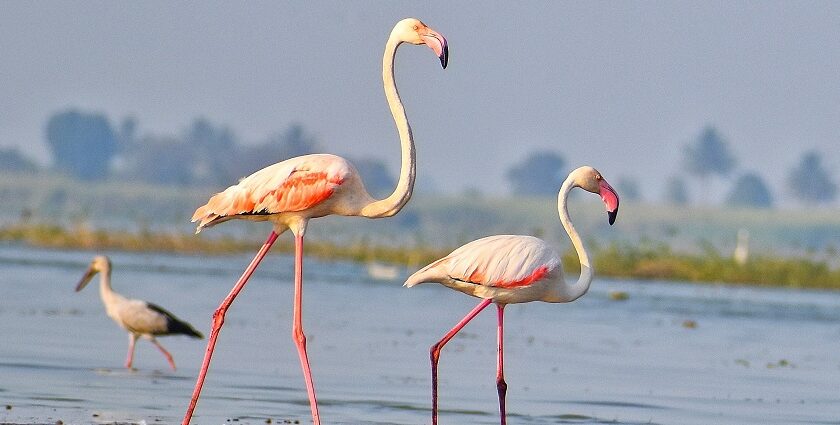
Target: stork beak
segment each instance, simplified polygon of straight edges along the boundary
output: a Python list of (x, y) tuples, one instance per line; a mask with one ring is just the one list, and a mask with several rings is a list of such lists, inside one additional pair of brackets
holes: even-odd
[(91, 265), (87, 270), (82, 278), (78, 284), (75, 290), (77, 292), (83, 289), (96, 274), (98, 271)]
[(444, 70), (447, 66), (448, 62), (448, 45), (446, 39), (439, 33), (430, 28), (426, 28), (425, 31), (421, 36), (427, 46), (433, 50), (438, 57)]
[(605, 204), (608, 215), (608, 221), (610, 225), (613, 225), (617, 217), (619, 205), (619, 197), (615, 190), (609, 185), (605, 179), (601, 179), (599, 185), (599, 194)]

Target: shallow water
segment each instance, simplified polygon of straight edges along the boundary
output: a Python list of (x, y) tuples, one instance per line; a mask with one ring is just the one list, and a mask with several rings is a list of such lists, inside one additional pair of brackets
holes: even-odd
[[(589, 294), (575, 303), (512, 305), (506, 309), (506, 372), (510, 424), (798, 424), (839, 424), (840, 412), (840, 293), (778, 290), (596, 279)], [(106, 317), (94, 285), (78, 294), (72, 291), (94, 253), (1, 246), (0, 255), (0, 423), (178, 423), (186, 407), (206, 342), (182, 337), (160, 338), (175, 358), (179, 370), (172, 372), (159, 352), (146, 341), (138, 342), (134, 371), (122, 369), (129, 338)], [(304, 324), (324, 424), (422, 424), (430, 421), (428, 348), (478, 301), (432, 284), (405, 290), (399, 281), (373, 281), (361, 265), (307, 260), (305, 272)], [(284, 255), (269, 255), (228, 313), (195, 416), (194, 424), (310, 423), (306, 393), (291, 336), (292, 260)], [(208, 334), (211, 314), (250, 259), (250, 255), (218, 257), (113, 253), (113, 286), (119, 293), (156, 302)], [(495, 309), (488, 308), (447, 345), (441, 356), (440, 424), (498, 424), (495, 382)], [(609, 292), (627, 291), (628, 301), (611, 301)]]

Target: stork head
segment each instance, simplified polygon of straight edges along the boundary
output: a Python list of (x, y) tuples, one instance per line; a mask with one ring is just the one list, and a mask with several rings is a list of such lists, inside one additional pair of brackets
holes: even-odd
[(419, 45), (424, 44), (433, 50), (438, 57), (443, 68), (446, 68), (448, 61), (448, 47), (446, 39), (438, 32), (430, 28), (418, 19), (414, 18), (407, 18), (398, 22), (393, 29), (391, 33), (391, 38), (403, 42)]
[(574, 179), (575, 185), (589, 192), (599, 194), (605, 205), (608, 215), (608, 219), (610, 226), (614, 223), (616, 219), (619, 206), (619, 198), (616, 192), (596, 169), (589, 166), (584, 166), (575, 170), (570, 174)]
[(102, 255), (94, 257), (85, 273), (75, 289), (77, 292), (83, 289), (96, 274), (100, 272), (109, 272), (111, 265), (110, 261), (107, 256)]

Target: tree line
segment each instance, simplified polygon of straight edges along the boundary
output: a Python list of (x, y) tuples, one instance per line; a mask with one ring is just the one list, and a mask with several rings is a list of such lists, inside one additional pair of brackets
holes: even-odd
[[(321, 151), (317, 138), (301, 125), (296, 123), (255, 143), (242, 143), (231, 129), (202, 118), (195, 119), (178, 135), (141, 134), (136, 117), (126, 117), (116, 125), (104, 114), (70, 108), (50, 115), (45, 127), (45, 137), (53, 158), (52, 170), (83, 181), (110, 180), (184, 186), (225, 186), (263, 167), (292, 157)], [(715, 178), (732, 185), (724, 201), (726, 205), (765, 208), (773, 207), (776, 201), (773, 191), (758, 172), (740, 169), (727, 141), (714, 126), (705, 126), (695, 139), (684, 145), (681, 171), (668, 179), (661, 198), (670, 204), (685, 205), (704, 197), (703, 193), (692, 197), (688, 181), (694, 181), (701, 191)], [(513, 195), (538, 196), (555, 194), (569, 170), (562, 154), (552, 150), (536, 150), (507, 170), (505, 175)], [(835, 201), (838, 194), (837, 184), (816, 150), (807, 150), (786, 175), (786, 191), (804, 204), (827, 204)], [(384, 196), (395, 186), (396, 180), (383, 161), (373, 158), (350, 158), (361, 174), (369, 191), (375, 196)], [(0, 149), (0, 172), (37, 172), (43, 169), (15, 149)], [(642, 196), (638, 180), (620, 175), (616, 185), (624, 200), (641, 200)]]
[[(72, 108), (55, 113), (49, 117), (45, 126), (45, 139), (54, 160), (50, 171), (61, 173), (82, 181), (102, 181), (107, 180), (183, 186), (226, 186), (259, 169), (288, 158), (321, 151), (317, 138), (300, 124), (292, 123), (284, 130), (270, 135), (255, 143), (243, 143), (229, 127), (213, 123), (204, 118), (196, 118), (178, 135), (142, 134), (136, 117), (126, 117), (116, 125), (104, 114)], [(366, 157), (351, 159), (364, 177), (369, 191), (376, 195), (389, 192), (397, 183), (383, 161)], [(0, 150), (0, 170), (15, 172), (35, 172), (46, 171), (24, 156), (16, 149)]]
[[(727, 180), (735, 174), (735, 178), (724, 200), (725, 205), (737, 207), (770, 208), (776, 205), (776, 199), (770, 187), (758, 172), (738, 169), (738, 160), (731, 151), (726, 140), (714, 126), (706, 126), (695, 139), (684, 145), (681, 172), (670, 177), (664, 189), (663, 200), (674, 205), (686, 205), (698, 200), (692, 198), (688, 182), (693, 179), (702, 192), (713, 178)], [(557, 152), (547, 150), (533, 152), (509, 170), (506, 176), (514, 194), (533, 195), (554, 195), (568, 172), (565, 159)], [(821, 154), (815, 150), (808, 150), (802, 154), (798, 162), (786, 174), (785, 189), (792, 197), (804, 204), (828, 204), (837, 200), (838, 188), (833, 176), (823, 163)], [(616, 187), (624, 200), (641, 200), (642, 195), (638, 181), (634, 177), (618, 177)], [(707, 197), (708, 193), (700, 193), (693, 197), (699, 199)]]

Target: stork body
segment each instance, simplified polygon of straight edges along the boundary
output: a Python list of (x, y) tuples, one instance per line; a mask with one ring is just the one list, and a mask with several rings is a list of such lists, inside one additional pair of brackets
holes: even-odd
[(395, 25), (385, 46), (382, 73), (385, 95), (396, 125), (401, 145), (401, 169), (397, 186), (391, 196), (377, 201), (367, 193), (355, 167), (343, 158), (327, 154), (314, 154), (293, 158), (267, 167), (243, 179), (237, 184), (211, 197), (207, 204), (197, 209), (192, 220), (198, 223), (197, 232), (207, 227), (232, 219), (240, 219), (271, 222), (274, 228), (253, 260), (214, 314), (212, 328), (202, 366), (182, 425), (189, 424), (203, 385), (218, 335), (223, 324), (225, 313), (279, 235), (289, 229), (295, 236), (295, 277), (292, 332), (304, 377), (313, 421), (315, 425), (320, 424), (316, 395), (306, 348), (306, 338), (302, 324), (303, 239), (309, 219), (330, 215), (358, 216), (370, 218), (390, 217), (399, 212), (412, 196), (415, 174), (415, 151), (412, 133), (394, 81), (394, 60), (398, 46), (404, 43), (429, 46), (434, 52), (445, 69), (448, 59), (448, 47), (444, 37), (415, 18), (406, 18)]
[(111, 263), (107, 256), (96, 256), (76, 288), (77, 292), (84, 288), (87, 284), (97, 273), (101, 273), (99, 292), (107, 314), (114, 322), (129, 333), (129, 346), (125, 364), (125, 368), (132, 368), (135, 344), (138, 338), (144, 338), (150, 341), (163, 353), (172, 369), (176, 369), (173, 357), (157, 340), (157, 336), (180, 335), (185, 335), (195, 338), (203, 338), (202, 334), (194, 329), (190, 324), (179, 319), (168, 311), (157, 305), (142, 300), (128, 298), (114, 291), (111, 286)]
[(609, 215), (609, 223), (613, 224), (617, 214), (619, 203), (618, 195), (596, 170), (590, 167), (580, 167), (572, 172), (562, 185), (558, 197), (558, 209), (561, 221), (579, 256), (582, 271), (578, 280), (573, 285), (565, 282), (560, 255), (545, 242), (532, 236), (514, 235), (501, 235), (485, 237), (469, 243), (414, 273), (404, 282), (407, 288), (426, 282), (435, 282), (483, 300), (430, 349), (432, 377), (432, 424), (437, 425), (438, 362), (441, 350), (466, 324), (491, 303), (496, 303), (498, 319), (497, 326), (497, 385), (501, 425), (506, 423), (505, 398), (507, 387), (504, 377), (503, 342), (503, 314), (506, 305), (536, 301), (556, 303), (572, 302), (585, 294), (588, 290), (594, 275), (588, 255), (579, 236), (571, 222), (566, 205), (568, 194), (573, 188), (578, 187), (601, 196)]

